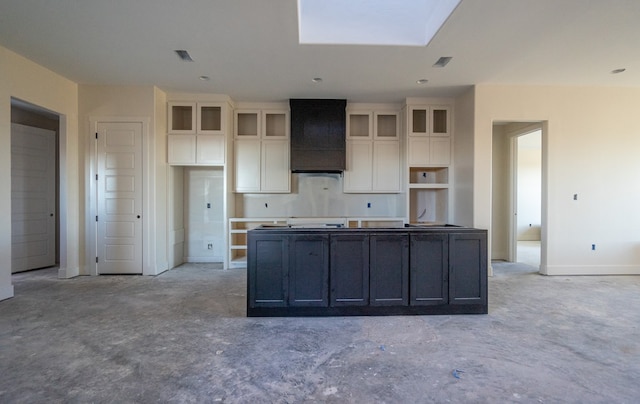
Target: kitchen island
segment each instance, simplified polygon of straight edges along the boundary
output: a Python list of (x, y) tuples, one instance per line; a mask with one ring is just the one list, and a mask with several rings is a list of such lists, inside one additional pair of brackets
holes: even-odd
[(247, 278), (247, 316), (335, 316), (358, 315), (487, 314), (487, 230), (448, 225), (429, 226), (421, 225), (406, 225), (402, 227), (378, 228), (301, 227), (287, 226), (261, 226), (248, 232)]

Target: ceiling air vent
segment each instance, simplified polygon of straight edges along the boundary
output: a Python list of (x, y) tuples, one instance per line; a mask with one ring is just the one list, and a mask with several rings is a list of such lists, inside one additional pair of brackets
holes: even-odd
[(181, 60), (187, 62), (193, 62), (193, 60), (192, 58), (189, 54), (187, 50), (175, 50), (176, 53)]
[(440, 57), (433, 66), (434, 67), (442, 68), (446, 66), (452, 59), (452, 57)]

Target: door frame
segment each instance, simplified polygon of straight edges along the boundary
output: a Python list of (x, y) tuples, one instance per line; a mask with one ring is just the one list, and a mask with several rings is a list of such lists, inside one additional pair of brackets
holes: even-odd
[(517, 219), (515, 215), (517, 207), (517, 143), (516, 139), (520, 136), (530, 133), (536, 130), (541, 130), (541, 240), (539, 273), (543, 274), (547, 274), (547, 239), (548, 211), (548, 143), (549, 121), (545, 120), (518, 120), (500, 119), (493, 122), (527, 123), (531, 124), (516, 130), (505, 134), (509, 137), (510, 144), (509, 153), (509, 176), (508, 181), (509, 187), (507, 196), (509, 201), (509, 219), (507, 231), (508, 233), (508, 258), (509, 262), (514, 262), (517, 257)]
[(98, 213), (97, 208), (97, 190), (95, 178), (97, 171), (97, 145), (95, 141), (95, 134), (100, 123), (140, 123), (142, 128), (142, 214), (144, 219), (142, 225), (142, 275), (156, 275), (162, 271), (157, 270), (155, 263), (155, 248), (156, 228), (154, 219), (155, 215), (155, 204), (151, 195), (155, 195), (154, 167), (152, 163), (155, 159), (155, 142), (151, 141), (149, 131), (150, 117), (133, 117), (111, 116), (109, 117), (89, 117), (89, 131), (86, 137), (86, 157), (85, 170), (87, 174), (85, 185), (86, 192), (85, 197), (85, 262), (84, 273), (93, 276), (98, 275), (95, 259), (97, 255), (97, 227), (95, 218)]
[[(518, 237), (517, 230), (518, 222), (517, 218), (518, 208), (518, 141), (519, 138), (539, 130), (541, 131), (541, 139), (544, 137), (543, 122), (535, 122), (528, 126), (520, 129), (515, 132), (508, 134), (510, 143), (510, 151), (509, 162), (510, 166), (509, 177), (509, 182), (510, 186), (509, 193), (509, 225), (508, 238), (509, 242), (508, 259), (511, 262), (517, 262), (517, 247)], [(541, 183), (541, 207), (542, 205), (542, 190), (546, 184)], [(541, 147), (541, 155), (544, 154)], [(541, 231), (543, 227), (541, 222)], [(541, 245), (542, 243), (542, 235), (541, 237)]]

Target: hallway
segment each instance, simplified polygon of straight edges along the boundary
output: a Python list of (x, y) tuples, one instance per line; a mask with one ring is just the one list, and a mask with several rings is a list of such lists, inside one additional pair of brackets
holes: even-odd
[(493, 262), (495, 276), (489, 279), (489, 315), (378, 317), (286, 318), (246, 318), (245, 271), (225, 271), (198, 264), (185, 265), (156, 277), (130, 276), (79, 277), (67, 280), (56, 279), (56, 270), (43, 270), (13, 275), (16, 297), (0, 304), (0, 402), (23, 403), (104, 402), (249, 403), (292, 402), (389, 402), (635, 402), (640, 395), (640, 310), (640, 277), (548, 277), (539, 275), (528, 265)]

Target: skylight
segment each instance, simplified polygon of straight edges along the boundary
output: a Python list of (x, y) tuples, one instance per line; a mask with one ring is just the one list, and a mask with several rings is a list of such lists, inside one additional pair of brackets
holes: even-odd
[(305, 44), (387, 45), (426, 46), (451, 14), (461, 0), (312, 0), (298, 0), (299, 43)]

